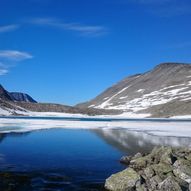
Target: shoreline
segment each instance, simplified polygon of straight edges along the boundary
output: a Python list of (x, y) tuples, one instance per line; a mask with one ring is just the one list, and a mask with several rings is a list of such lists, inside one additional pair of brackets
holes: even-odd
[(191, 190), (191, 148), (183, 148), (161, 147), (155, 147), (152, 151), (146, 154), (138, 153), (133, 156), (125, 156), (121, 158), (120, 162), (126, 165), (126, 169), (110, 176), (105, 182), (105, 186), (106, 190), (111, 191), (133, 191), (131, 190), (138, 191), (145, 191), (152, 190), (161, 191), (172, 190), (176, 191)]
[(70, 129), (94, 129), (113, 130), (117, 130), (124, 129), (130, 132), (134, 131), (137, 132), (141, 132), (155, 136), (176, 137), (191, 137), (191, 121), (179, 120), (180, 121), (174, 120), (154, 120), (144, 119), (140, 121), (136, 119), (128, 120), (119, 119), (119, 120), (110, 119), (88, 118), (59, 118), (49, 117), (51, 118), (45, 117), (44, 118), (38, 117), (9, 117), (0, 117), (0, 133), (11, 133), (11, 132), (15, 133), (28, 132), (36, 130), (51, 129), (55, 128)]

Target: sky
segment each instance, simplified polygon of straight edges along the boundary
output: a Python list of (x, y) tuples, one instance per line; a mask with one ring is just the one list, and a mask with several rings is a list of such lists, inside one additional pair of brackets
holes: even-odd
[(191, 63), (191, 0), (77, 0), (0, 0), (0, 83), (8, 90), (28, 93), (35, 99), (40, 102), (51, 102), (72, 105), (92, 99), (107, 88), (126, 77), (135, 74), (144, 72), (150, 70), (158, 64), (164, 62), (178, 62)]

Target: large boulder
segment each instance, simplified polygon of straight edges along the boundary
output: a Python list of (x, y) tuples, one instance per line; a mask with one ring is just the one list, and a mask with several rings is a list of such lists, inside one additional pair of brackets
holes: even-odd
[(182, 191), (181, 187), (179, 185), (174, 179), (174, 178), (170, 176), (166, 178), (163, 182), (158, 185), (160, 186), (158, 186), (160, 191)]
[(110, 177), (106, 180), (105, 187), (107, 190), (114, 191), (131, 191), (135, 190), (136, 185), (140, 180), (140, 175), (138, 175), (136, 171), (131, 168), (127, 168), (121, 172), (115, 174)]
[(191, 162), (187, 160), (183, 159), (180, 159), (176, 161), (173, 166), (174, 168), (173, 172), (175, 176), (176, 176), (186, 182), (190, 184), (191, 182)]

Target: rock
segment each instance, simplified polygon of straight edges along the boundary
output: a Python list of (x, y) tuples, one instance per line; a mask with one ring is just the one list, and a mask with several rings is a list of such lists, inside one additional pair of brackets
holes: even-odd
[(191, 154), (190, 154), (184, 158), (188, 159), (187, 160), (191, 162)]
[(149, 163), (150, 165), (151, 161), (151, 160), (149, 156), (143, 156), (145, 157), (141, 157), (130, 161), (130, 167), (131, 167), (136, 170), (141, 170), (145, 168), (146, 168), (147, 164)]
[(107, 190), (114, 191), (133, 191), (135, 189), (136, 185), (137, 182), (140, 181), (140, 176), (137, 174), (138, 173), (131, 168), (128, 168), (120, 172), (115, 174), (110, 177), (106, 180), (105, 187)]
[(168, 147), (164, 149), (164, 152), (162, 152), (162, 155), (160, 159), (160, 162), (168, 164), (173, 164), (174, 161), (173, 160), (172, 148), (170, 146), (168, 149)]
[(152, 167), (150, 166), (146, 167), (142, 172), (141, 175), (145, 180), (148, 179), (149, 179), (154, 176), (155, 173)]
[(160, 191), (182, 191), (181, 187), (180, 187), (176, 181), (170, 176), (166, 178), (163, 182), (158, 185), (160, 186), (158, 186)]
[(173, 171), (174, 175), (186, 182), (190, 184), (191, 182), (191, 162), (187, 160), (183, 159), (180, 159), (176, 161), (173, 166), (174, 166), (174, 170)]
[(124, 156), (120, 159), (120, 163), (127, 165), (129, 165), (131, 160), (134, 160), (142, 157), (142, 154), (141, 153), (137, 153), (136, 155), (132, 157), (133, 156)]
[(155, 175), (155, 176), (151, 178), (146, 180), (146, 184), (149, 190), (157, 190), (158, 185), (162, 182), (162, 179), (157, 175)]
[(129, 165), (131, 160), (132, 160), (132, 156), (124, 156), (120, 159), (120, 163), (127, 165)]
[(191, 148), (178, 148), (174, 149), (174, 155), (178, 158), (186, 158), (184, 157), (188, 155), (191, 154)]
[(161, 147), (159, 148), (155, 147), (151, 153), (151, 157), (152, 157), (155, 163), (159, 163), (160, 162), (168, 164), (172, 164), (173, 162), (172, 148), (170, 147)]
[(136, 185), (136, 191), (147, 191), (146, 185), (144, 184), (140, 184)]
[(180, 148), (176, 149), (169, 147), (161, 147), (159, 148), (154, 148), (151, 153), (146, 155), (142, 155), (139, 153), (132, 157), (124, 157), (123, 160), (126, 160), (126, 164), (128, 163), (130, 168), (127, 169), (112, 176), (106, 180), (105, 188), (112, 191), (173, 191), (191, 191), (191, 148)]
[(134, 159), (132, 160), (137, 159), (143, 156), (142, 154), (138, 152), (138, 153), (133, 156), (132, 159)]
[(155, 173), (157, 175), (163, 180), (167, 177), (168, 173), (172, 172), (173, 170), (172, 166), (168, 165), (164, 163), (158, 163), (160, 164), (155, 164), (151, 166)]

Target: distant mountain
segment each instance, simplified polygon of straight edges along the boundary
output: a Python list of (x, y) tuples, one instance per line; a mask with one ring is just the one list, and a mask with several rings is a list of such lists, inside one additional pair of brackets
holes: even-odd
[(140, 114), (144, 113), (151, 117), (168, 117), (180, 115), (191, 115), (191, 64), (173, 63), (162, 63), (154, 68), (154, 69), (148, 72), (127, 77), (123, 80), (109, 88), (95, 98), (87, 102), (76, 105), (81, 108), (112, 109), (132, 114)]
[(37, 101), (36, 101), (30, 96), (28, 94), (16, 92), (10, 92), (9, 94), (12, 99), (13, 100), (19, 102), (26, 102), (37, 103)]
[(18, 104), (15, 103), (21, 102), (25, 102), (36, 103), (36, 102), (33, 98), (26, 94), (22, 93), (16, 93), (8, 92), (1, 84), (0, 87), (0, 115), (16, 115), (20, 114), (24, 112), (25, 113), (26, 111), (27, 110), (21, 107), (16, 105)]
[(13, 101), (8, 91), (7, 92), (1, 84), (0, 87), (0, 99), (8, 101)]
[(9, 92), (3, 88), (4, 87), (0, 85), (0, 115), (29, 115), (31, 111), (32, 112), (54, 112), (63, 113), (80, 114), (93, 115), (114, 114), (120, 113), (115, 111), (97, 109), (91, 108), (77, 108), (75, 107), (58, 104), (46, 103), (38, 103), (30, 96), (28, 94), (15, 92)]
[(37, 103), (37, 101), (35, 101), (32, 97), (27, 94), (18, 92), (9, 92), (6, 90), (4, 88), (1, 84), (0, 87), (0, 99), (8, 101), (21, 102), (26, 102)]

